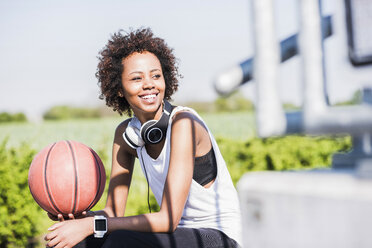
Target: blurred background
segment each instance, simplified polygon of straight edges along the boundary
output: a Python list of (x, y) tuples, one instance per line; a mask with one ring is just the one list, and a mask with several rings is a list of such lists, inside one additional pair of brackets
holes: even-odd
[[(179, 68), (182, 75), (179, 90), (173, 98), (175, 104), (183, 104), (195, 108), (201, 115), (216, 138), (235, 185), (246, 171), (279, 171), (300, 169), (329, 168), (333, 152), (345, 152), (351, 149), (351, 139), (349, 135), (331, 136), (316, 136), (296, 135), (263, 139), (256, 136), (255, 117), (255, 84), (253, 80), (226, 96), (219, 96), (214, 89), (215, 78), (221, 72), (253, 56), (252, 18), (249, 0), (224, 1), (220, 0), (192, 0), (180, 2), (159, 0), (118, 1), (78, 0), (52, 1), (0, 0), (0, 173), (2, 177), (0, 184), (0, 247), (43, 247), (42, 237), (52, 222), (33, 200), (27, 186), (28, 168), (34, 155), (45, 146), (58, 140), (69, 139), (81, 142), (93, 148), (103, 160), (108, 176), (110, 175), (112, 138), (116, 126), (125, 118), (105, 107), (104, 101), (98, 99), (99, 90), (95, 76), (98, 54), (113, 33), (131, 28), (150, 27), (157, 36), (164, 38), (179, 60)], [(354, 105), (360, 101), (360, 88), (371, 83), (372, 69), (367, 67), (354, 67), (349, 61), (348, 56), (345, 13), (343, 0), (322, 0), (323, 15), (332, 15), (333, 34), (324, 42), (327, 90), (331, 105)], [(301, 108), (303, 98), (299, 55), (281, 64), (277, 80), (281, 102), (286, 110), (296, 110)], [(299, 31), (298, 0), (275, 0), (275, 20), (278, 42)], [(126, 215), (148, 212), (146, 201), (147, 185), (142, 173), (136, 167)], [(105, 205), (106, 193), (94, 209), (100, 209)], [(152, 208), (157, 209), (155, 198), (151, 197)]]
[[(173, 97), (177, 103), (185, 103), (193, 101), (204, 102), (213, 101), (217, 96), (213, 88), (213, 80), (219, 72), (248, 58), (253, 55), (250, 6), (249, 0), (223, 1), (200, 1), (192, 0), (185, 2), (140, 0), (136, 1), (122, 1), (110, 0), (105, 2), (96, 0), (62, 1), (17, 1), (0, 1), (0, 111), (24, 112), (30, 120), (40, 120), (45, 112), (54, 105), (95, 106), (105, 105), (98, 98), (99, 92), (95, 76), (98, 52), (102, 49), (111, 35), (121, 29), (125, 31), (131, 28), (150, 27), (156, 35), (165, 39), (174, 50), (179, 62), (180, 71), (183, 76), (178, 93)], [(347, 60), (347, 45), (344, 8), (342, 1), (336, 0), (322, 0), (324, 15), (334, 15), (334, 35), (325, 42), (328, 76), (328, 85), (331, 103), (335, 103), (349, 100), (360, 86), (368, 81), (372, 76), (371, 70), (354, 69)], [(281, 68), (278, 80), (280, 92), (283, 102), (299, 106), (301, 102), (300, 79), (297, 57), (285, 63)], [(297, 32), (299, 23), (296, 0), (277, 0), (275, 4), (276, 23), (278, 39), (283, 39)], [(248, 84), (239, 89), (245, 97), (254, 101), (254, 84)]]

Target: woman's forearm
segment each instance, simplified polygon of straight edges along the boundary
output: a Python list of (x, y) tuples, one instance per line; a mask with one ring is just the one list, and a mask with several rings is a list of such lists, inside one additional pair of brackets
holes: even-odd
[(89, 211), (88, 216), (101, 215), (105, 216), (106, 217), (115, 217), (114, 213), (113, 213), (112, 209), (108, 208), (103, 208), (105, 209), (94, 211)]
[(164, 213), (158, 212), (152, 213), (140, 215), (124, 217), (118, 217), (108, 218), (108, 231), (110, 232), (122, 229), (135, 231), (146, 232), (170, 232), (174, 231), (173, 225), (171, 220), (171, 216), (166, 216)]

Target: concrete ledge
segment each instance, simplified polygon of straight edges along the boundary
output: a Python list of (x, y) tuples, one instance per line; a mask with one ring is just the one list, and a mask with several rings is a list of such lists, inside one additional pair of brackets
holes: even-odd
[(243, 233), (244, 247), (315, 247), (319, 248), (323, 247), (352, 248), (372, 247), (372, 180), (359, 179), (350, 171), (318, 170), (319, 171), (295, 172), (254, 172), (245, 174), (238, 183), (238, 189), (242, 211)]

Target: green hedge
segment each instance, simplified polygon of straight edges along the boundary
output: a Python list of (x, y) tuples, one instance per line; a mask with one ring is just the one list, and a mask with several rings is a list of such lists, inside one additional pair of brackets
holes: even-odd
[(0, 123), (13, 122), (27, 122), (27, 118), (25, 114), (20, 112), (12, 114), (7, 112), (1, 112), (0, 115)]
[(6, 140), (0, 144), (0, 173), (1, 177), (0, 190), (0, 247), (27, 247), (27, 245), (33, 242), (32, 240), (40, 231), (38, 228), (42, 212), (41, 208), (36, 204), (31, 195), (28, 186), (28, 172), (29, 166), (34, 156), (35, 152), (26, 145), (23, 145), (16, 149), (6, 147)]
[(101, 115), (100, 110), (97, 108), (83, 108), (67, 106), (55, 106), (46, 111), (43, 115), (43, 119), (46, 120), (57, 120), (76, 119), (98, 118), (102, 116)]
[(300, 136), (288, 136), (284, 137), (267, 138), (265, 139), (255, 138), (248, 141), (239, 141), (222, 138), (216, 138), (228, 167), (234, 183), (236, 183), (244, 173), (248, 171), (269, 170), (275, 170), (280, 171), (284, 170), (305, 169), (309, 169), (321, 167), (329, 167), (331, 164), (332, 154), (336, 152), (345, 152), (351, 149), (351, 140), (349, 136), (339, 137), (330, 137), (322, 136), (318, 137)]

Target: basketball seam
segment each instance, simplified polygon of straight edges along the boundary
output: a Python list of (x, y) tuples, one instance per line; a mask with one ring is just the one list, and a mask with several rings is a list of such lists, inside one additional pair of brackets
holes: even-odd
[(73, 205), (72, 214), (75, 214), (77, 198), (78, 184), (78, 182), (77, 167), (75, 155), (71, 144), (70, 141), (66, 140), (67, 143), (70, 149), (70, 151), (72, 155), (74, 168), (75, 176), (75, 186), (74, 201)]
[(90, 149), (89, 149), (92, 154), (94, 158), (96, 163), (95, 163), (97, 167), (99, 172), (99, 176), (98, 189), (94, 198), (87, 208), (85, 209), (87, 210), (91, 208), (92, 206), (96, 201), (100, 193), (101, 189), (101, 171), (98, 160), (95, 153)]
[(47, 193), (49, 199), (56, 211), (60, 213), (61, 212), (60, 210), (55, 203), (52, 198), (51, 193), (49, 189), (47, 175), (47, 170), (49, 157), (51, 152), (53, 148), (56, 144), (55, 142), (50, 148), (47, 154), (47, 156), (44, 165), (44, 173), (45, 185)]

